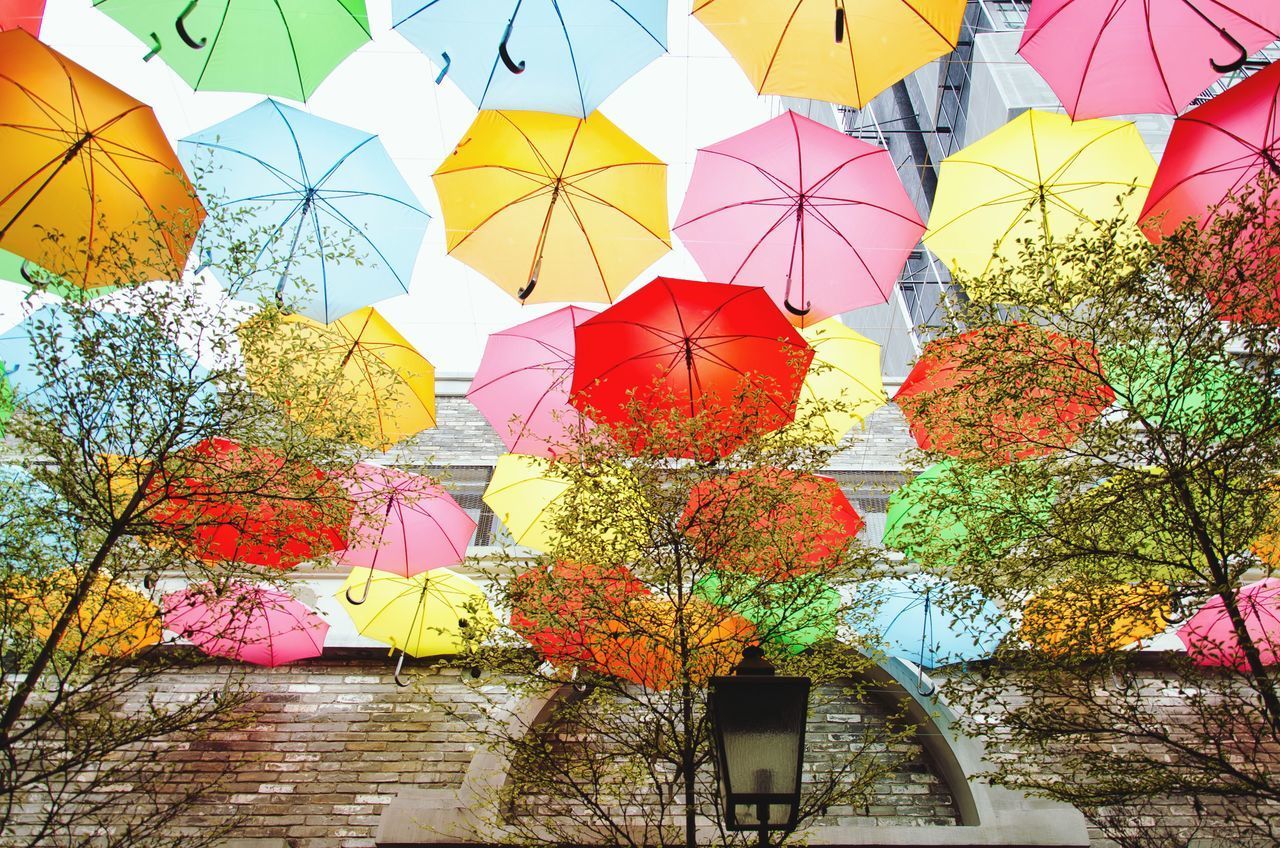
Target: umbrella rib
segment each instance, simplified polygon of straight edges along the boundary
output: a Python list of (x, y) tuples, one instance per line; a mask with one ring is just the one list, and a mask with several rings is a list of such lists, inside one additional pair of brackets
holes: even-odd
[(582, 199), (593, 201), (608, 209), (611, 209), (629, 220), (654, 238), (666, 245), (670, 246), (669, 238), (664, 237), (655, 232), (647, 225), (628, 212), (591, 192), (583, 190), (580, 186), (574, 185), (571, 192), (567, 189), (563, 192), (571, 208), (573, 207), (571, 198), (575, 193), (582, 196)]
[(738, 162), (756, 170), (779, 190), (791, 196), (798, 196), (799, 191), (757, 163), (747, 159), (712, 148), (705, 148), (700, 151), (712, 155), (718, 156)]
[(583, 90), (581, 77), (578, 69), (574, 47), (557, 0), (551, 0), (551, 5), (562, 30), (569, 55), (570, 63), (572, 67), (575, 85), (577, 89), (579, 103), (584, 119), (588, 112), (585, 103), (585, 94)]
[(322, 209), (330, 215), (348, 226), (357, 238), (367, 243), (373, 252), (385, 263), (385, 267), (392, 275), (407, 294), (409, 288), (408, 281), (402, 279), (401, 274), (369, 235), (365, 227), (359, 226), (321, 196), (311, 207), (311, 214), (317, 217), (317, 227), (318, 225), (318, 212)]
[(478, 222), (467, 231), (457, 243), (446, 252), (451, 253), (459, 247), (478, 231), (503, 212), (518, 204), (532, 199), (549, 190), (549, 185), (541, 185), (533, 190), (502, 205), (495, 209), (482, 220)]
[(775, 202), (787, 202), (790, 211), (794, 210), (795, 201), (793, 197), (780, 197), (759, 198), (733, 202), (706, 211), (679, 223), (674, 228), (678, 230), (720, 213), (746, 206), (766, 208), (775, 205)]
[(199, 90), (209, 66), (211, 64), (230, 11), (231, 4), (229, 1), (223, 8), (218, 26), (208, 45), (200, 71), (195, 82), (192, 86), (193, 90)]
[[(305, 82), (302, 77), (301, 64), (298, 57), (296, 45), (291, 30), (288, 19), (281, 5), (279, 0), (274, 0), (274, 5), (278, 13), (288, 41), (290, 54), (293, 60), (294, 68), (299, 87), (298, 91), (300, 100), (305, 101), (308, 95)], [(227, 8), (232, 4), (228, 3)]]
[[(784, 211), (778, 218), (756, 241), (748, 251), (735, 271), (726, 282), (733, 283), (737, 280), (738, 276), (760, 247), (780, 228), (784, 221), (793, 216), (798, 204), (794, 202), (790, 208)], [(794, 261), (795, 241), (793, 236), (792, 251), (792, 264)]]
[(301, 185), (309, 191), (315, 188), (308, 171), (307, 163), (304, 156), (301, 145), (292, 124), (282, 110), (279, 104), (273, 100), (267, 100), (285, 127), (293, 143), (297, 157), (298, 166), (301, 177)]
[(219, 150), (244, 157), (256, 163), (266, 170), (268, 174), (276, 178), (287, 187), (296, 186), (288, 189), (297, 193), (306, 189), (308, 185), (282, 169), (247, 151), (216, 142), (200, 140), (184, 140), (183, 143), (204, 147), (214, 150)]
[[(532, 138), (505, 112), (500, 111), (496, 114), (503, 118), (511, 127), (526, 143), (535, 157), (544, 169), (545, 177), (552, 182), (563, 177), (563, 168), (558, 172), (553, 170), (550, 162), (534, 142)], [(579, 119), (577, 123), (579, 129), (586, 119)], [(572, 139), (567, 150), (572, 151)], [(517, 0), (517, 8), (519, 4), (523, 0)], [(575, 128), (575, 137), (576, 139), (577, 128)], [(566, 152), (566, 162), (568, 156), (568, 152)]]
[(513, 368), (495, 375), (483, 383), (477, 385), (474, 381), (467, 393), (468, 397), (472, 394), (487, 390), (499, 382), (516, 376), (534, 373), (549, 373), (555, 371), (561, 372), (559, 376), (553, 379), (562, 381), (566, 374), (571, 372), (572, 366), (562, 366), (557, 368), (551, 363), (543, 361), (531, 363)]
[(774, 66), (790, 27), (794, 21), (805, 0), (797, 0), (780, 33), (776, 44), (757, 89), (757, 93), (762, 93)]
[(847, 167), (882, 153), (888, 153), (884, 149), (868, 145), (872, 149), (863, 151), (839, 164), (826, 174), (816, 180), (808, 193), (812, 197)]

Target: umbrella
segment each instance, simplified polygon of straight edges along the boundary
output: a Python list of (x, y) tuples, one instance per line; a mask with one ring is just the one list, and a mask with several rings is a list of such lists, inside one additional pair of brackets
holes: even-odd
[[(359, 423), (357, 437), (366, 447), (385, 450), (398, 441), (435, 426), (434, 368), (377, 310), (366, 306), (324, 325), (299, 314), (286, 316), (262, 335), (252, 320), (241, 327), (247, 379), (254, 390), (280, 402), (292, 418), (322, 434), (335, 434), (334, 416)], [(318, 380), (330, 387), (318, 396), (298, 392), (291, 365), (306, 372), (301, 378), (311, 387)], [(335, 403), (356, 406), (352, 409), (335, 408)]]
[[(749, 573), (776, 581), (821, 569), (841, 560), (843, 553), (865, 524), (833, 478), (770, 467), (747, 468), (694, 484), (681, 520), (687, 536), (709, 556), (723, 558), (716, 566), (725, 571)], [(745, 533), (760, 534), (754, 541), (742, 541)]]
[[(1194, 662), (1200, 666), (1232, 668), (1249, 674), (1251, 669), (1221, 595), (1214, 595), (1190, 618), (1176, 632)], [(1236, 591), (1236, 601), (1247, 632), (1258, 651), (1263, 665), (1270, 666), (1280, 662), (1280, 578), (1269, 577)]]
[(0, 33), (0, 149), (6, 151), (0, 169), (0, 245), (86, 288), (159, 279), (175, 279), (181, 274), (204, 213), (169, 143), (150, 108), (18, 29)]
[(1176, 114), (1204, 92), (1221, 74), (1239, 69), (1249, 54), (1280, 38), (1280, 6), (1268, 0), (1168, 0), (1156, 3), (1146, 0), (1035, 0), (1031, 5), (1018, 53), (1041, 73), (1074, 120), (1132, 113)]
[(93, 5), (139, 38), (149, 49), (144, 61), (157, 55), (196, 90), (253, 92), (278, 95), (305, 101), (340, 62), (371, 38), (364, 0), (309, 0), (289, 3), (265, 0), (95, 0)]
[(797, 425), (806, 424), (810, 435), (822, 443), (838, 444), (855, 425), (865, 425), (866, 417), (887, 402), (881, 374), (881, 350), (879, 345), (843, 324), (839, 319), (829, 319), (801, 330), (801, 334), (814, 350), (814, 357), (801, 388), (795, 417)]
[[(325, 324), (375, 301), (406, 293), (429, 217), (375, 135), (317, 117), (269, 99), (178, 143), (183, 160), (207, 172), (206, 192), (211, 206), (226, 222), (229, 233), (205, 247), (212, 265), (232, 277), (232, 291), (255, 296), (268, 286), (301, 314)], [(253, 257), (246, 269), (239, 255), (245, 245)], [(314, 287), (314, 291), (303, 291), (295, 279)]]
[[(95, 576), (58, 643), (61, 650), (79, 653), (90, 651), (107, 657), (122, 657), (158, 643), (162, 637), (159, 609), (146, 597), (100, 572)], [(15, 599), (24, 604), (31, 627), (41, 639), (48, 639), (63, 615), (85, 576), (65, 567), (42, 579), (24, 577), (13, 586)]]
[(889, 152), (789, 111), (768, 122), (699, 151), (675, 229), (709, 281), (764, 286), (775, 303), (786, 311), (792, 322), (804, 328), (835, 314), (886, 301), (909, 255), (924, 232), (924, 224), (903, 187)]
[(1048, 454), (1067, 448), (1114, 400), (1114, 391), (1096, 376), (1100, 368), (1096, 351), (1089, 343), (1019, 323), (988, 327), (928, 342), (893, 399), (907, 418), (913, 437), (922, 449), (940, 451), (962, 459), (1010, 462)]
[(433, 175), (447, 229), (447, 250), (451, 255), (479, 271), (522, 302), (586, 301), (611, 302), (640, 272), (671, 248), (667, 211), (666, 166), (597, 111), (582, 119), (536, 112), (481, 111), (453, 152)]
[(546, 550), (553, 546), (553, 527), (556, 501), (568, 491), (571, 482), (549, 475), (550, 465), (546, 459), (514, 454), (503, 454), (497, 459), (492, 476), (483, 496), (484, 501), (507, 528), (515, 543), (540, 550)]
[(350, 494), (355, 505), (346, 548), (338, 556), (338, 561), (345, 565), (383, 571), (407, 577), (435, 568), (457, 564), (465, 558), (468, 545), (477, 527), (476, 523), (446, 491), (426, 477), (369, 464), (357, 464), (352, 473), (341, 481)]
[(222, 592), (209, 583), (166, 595), (164, 599), (165, 627), (189, 641), (207, 654), (270, 667), (321, 655), (329, 626), (319, 615), (287, 593), (236, 580)]
[(0, 250), (0, 280), (10, 281), (31, 291), (44, 291), (65, 299), (75, 299), (80, 300), (91, 299), (117, 291), (118, 287), (108, 285), (85, 289), (49, 272), (28, 260), (7, 251)]
[(569, 388), (575, 360), (575, 328), (580, 322), (598, 313), (579, 307), (570, 306), (491, 335), (467, 394), (468, 399), (486, 418), (511, 452), (537, 456), (552, 456), (572, 446), (574, 439), (589, 424), (569, 402)]
[(862, 107), (878, 94), (933, 59), (950, 52), (957, 45), (967, 0), (809, 0), (781, 3), (771, 0), (694, 0), (693, 13), (725, 47), (742, 68), (759, 94), (786, 95)]
[[(888, 655), (913, 662), (923, 669), (933, 669), (944, 665), (981, 659), (993, 653), (1010, 626), (998, 607), (975, 590), (933, 575), (920, 574), (907, 578), (887, 578), (863, 582), (855, 588), (855, 607), (874, 609), (873, 626)], [(851, 619), (850, 624), (860, 627), (860, 622)]]
[(46, 0), (5, 0), (0, 6), (0, 31), (21, 28), (27, 31), (34, 37), (39, 37)]
[[(755, 433), (776, 429), (792, 420), (803, 376), (814, 353), (760, 288), (659, 277), (617, 304), (577, 326), (577, 359), (570, 396), (574, 405), (599, 423), (629, 425), (636, 414), (644, 417), (641, 423), (660, 424), (665, 416), (676, 415), (703, 421), (722, 456)], [(693, 455), (699, 448), (685, 445), (680, 455)]]
[(816, 575), (804, 575), (786, 581), (766, 581), (750, 575), (712, 573), (697, 581), (692, 590), (699, 597), (719, 607), (736, 613), (753, 625), (757, 636), (762, 642), (776, 645), (788, 653), (799, 654), (816, 643), (835, 639), (841, 602), (840, 593)]
[[(335, 596), (348, 613), (360, 634), (384, 643), (401, 652), (395, 671), (397, 685), (409, 685), (399, 678), (405, 654), (415, 657), (458, 654), (464, 651), (469, 641), (488, 632), (496, 624), (482, 588), (469, 578), (446, 568), (439, 568), (406, 577), (379, 570), (355, 568)], [(351, 590), (366, 585), (364, 600), (357, 605), (347, 600)]]
[(556, 561), (550, 568), (532, 568), (518, 575), (509, 589), (513, 604), (510, 619), (512, 629), (534, 646), (545, 659), (554, 662), (577, 664), (591, 663), (591, 647), (603, 633), (603, 621), (620, 606), (651, 592), (624, 566), (606, 567)]
[[(1062, 239), (1120, 215), (1134, 218), (1156, 167), (1136, 127), (1130, 122), (1099, 120), (1073, 122), (1066, 116), (1029, 109), (999, 129), (942, 161), (937, 190), (924, 243), (953, 271), (964, 276), (967, 295), (985, 301), (999, 295), (983, 289), (981, 278), (1004, 261), (1017, 261), (1022, 240)], [(1025, 303), (1037, 294), (1024, 288), (1016, 293)]]
[(1117, 582), (1094, 585), (1071, 583), (1050, 587), (1028, 600), (1022, 612), (1020, 635), (1035, 648), (1046, 653), (1068, 656), (1083, 654), (1096, 655), (1114, 651), (1164, 631), (1170, 619), (1170, 593), (1163, 583), (1149, 581), (1135, 584)]
[(243, 446), (231, 439), (209, 438), (183, 451), (179, 471), (162, 473), (158, 502), (150, 516), (190, 543), (193, 554), (202, 560), (240, 562), (282, 569), (345, 547), (351, 507), (340, 489), (309, 463), (276, 455), (265, 448)]
[(618, 0), (606, 3), (583, 0), (393, 0), (393, 27), (441, 68), (437, 83), (448, 75), (478, 108), (539, 111), (586, 117), (625, 80), (666, 51), (667, 0)]

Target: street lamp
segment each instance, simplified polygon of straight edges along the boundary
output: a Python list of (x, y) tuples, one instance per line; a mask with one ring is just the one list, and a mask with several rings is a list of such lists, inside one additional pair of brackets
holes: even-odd
[(709, 706), (726, 829), (733, 831), (759, 831), (759, 845), (768, 846), (768, 830), (788, 832), (797, 827), (810, 678), (777, 676), (759, 646), (748, 646), (733, 676), (711, 677)]

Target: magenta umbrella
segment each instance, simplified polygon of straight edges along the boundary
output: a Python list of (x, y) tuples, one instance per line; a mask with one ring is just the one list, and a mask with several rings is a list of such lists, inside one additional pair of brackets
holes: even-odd
[(1249, 54), (1280, 38), (1280, 4), (1273, 0), (1033, 0), (1018, 53), (1044, 77), (1074, 120), (1134, 113), (1177, 114), (1224, 73), (1239, 69)]
[(467, 397), (492, 425), (511, 453), (551, 457), (589, 423), (568, 401), (575, 359), (575, 328), (598, 312), (574, 306), (569, 306), (490, 336)]
[[(355, 465), (353, 473), (342, 480), (355, 502), (348, 546), (337, 559), (345, 565), (370, 569), (384, 571), (407, 577), (429, 570), (456, 564), (463, 560), (477, 524), (446, 491), (427, 477), (369, 464)], [(348, 591), (348, 601), (356, 605), (364, 601), (353, 599)]]
[(321, 654), (329, 625), (319, 615), (287, 593), (236, 580), (221, 594), (212, 584), (204, 584), (166, 595), (163, 600), (165, 627), (191, 642), (205, 653), (270, 667)]
[(675, 229), (709, 281), (762, 286), (793, 323), (803, 327), (851, 309), (885, 302), (907, 258), (926, 229), (903, 187), (889, 152), (789, 111), (764, 124), (698, 151), (692, 177)]
[[(1195, 663), (1202, 666), (1227, 667), (1246, 672), (1250, 670), (1245, 656), (1221, 597), (1216, 595), (1178, 629), (1177, 634)], [(1280, 578), (1267, 578), (1242, 589), (1237, 593), (1238, 605), (1246, 626), (1246, 630), (1257, 647), (1264, 665), (1273, 665), (1280, 661)]]

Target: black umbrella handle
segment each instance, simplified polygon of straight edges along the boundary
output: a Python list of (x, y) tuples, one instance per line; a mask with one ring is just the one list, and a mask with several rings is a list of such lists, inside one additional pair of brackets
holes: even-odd
[(196, 7), (198, 0), (191, 0), (175, 21), (175, 28), (179, 36), (190, 48), (198, 50), (203, 48), (207, 43), (207, 38), (202, 38), (197, 41), (187, 32), (186, 27), (185, 20)]
[(363, 588), (363, 596), (358, 600), (352, 597), (351, 591), (351, 587), (348, 587), (345, 592), (345, 596), (348, 603), (352, 605), (360, 605), (367, 601), (368, 595), (372, 580), (373, 569), (371, 568)]
[(1241, 69), (1244, 65), (1248, 58), (1248, 51), (1240, 41), (1224, 28), (1219, 27), (1218, 32), (1225, 41), (1238, 51), (1237, 57), (1232, 62), (1221, 64), (1211, 58), (1210, 63), (1214, 70), (1223, 74), (1230, 73)]
[(500, 58), (508, 70), (513, 74), (517, 75), (524, 72), (526, 65), (525, 61), (515, 62), (508, 51), (508, 42), (512, 32), (514, 21), (514, 15), (507, 25), (502, 39), (498, 48)]
[(837, 0), (835, 11), (835, 43), (840, 44), (844, 43), (846, 24), (846, 13), (842, 0)]
[(39, 282), (32, 274), (29, 269), (29, 260), (23, 259), (19, 268), (20, 275), (24, 281), (33, 286), (38, 286)]
[(796, 316), (804, 316), (810, 313), (812, 308), (811, 301), (806, 303), (803, 308), (798, 308), (789, 301), (789, 298), (784, 298), (784, 306), (787, 311)]

